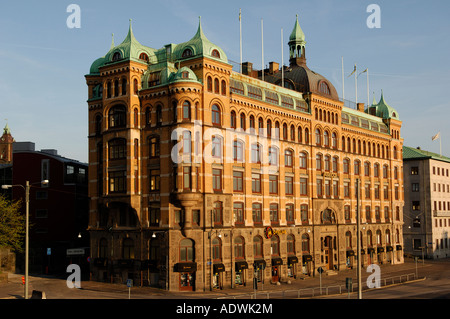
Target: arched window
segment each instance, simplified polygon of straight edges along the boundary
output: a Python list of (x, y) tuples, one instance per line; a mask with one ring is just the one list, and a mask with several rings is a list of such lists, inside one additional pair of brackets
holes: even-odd
[(285, 151), (285, 167), (293, 167), (293, 151), (288, 149), (286, 150)]
[(100, 135), (102, 130), (102, 115), (97, 115), (95, 118), (95, 133), (96, 135)]
[(295, 215), (294, 210), (294, 204), (286, 204), (285, 210), (286, 212), (286, 220), (288, 224), (293, 224), (294, 222)]
[(295, 141), (295, 129), (294, 125), (291, 125), (290, 128), (290, 137), (291, 141)]
[(307, 154), (305, 152), (301, 152), (300, 155), (300, 161), (299, 165), (301, 169), (306, 169), (308, 168), (307, 159)]
[(254, 258), (262, 258), (263, 256), (263, 242), (262, 237), (258, 236), (256, 236), (253, 238)]
[(280, 254), (280, 240), (278, 236), (279, 235), (275, 235), (271, 237), (271, 255), (274, 256), (279, 256)]
[(180, 256), (180, 262), (192, 262), (195, 260), (194, 243), (191, 239), (183, 239), (180, 243), (180, 252), (179, 250)]
[(114, 61), (118, 61), (122, 59), (122, 56), (120, 52), (116, 52), (113, 54), (112, 61), (116, 62)]
[(119, 82), (120, 81), (116, 80), (114, 82), (114, 95), (115, 97), (119, 96)]
[(328, 131), (324, 131), (324, 145), (325, 147), (329, 147), (330, 145), (330, 140), (329, 133)]
[(123, 259), (134, 259), (134, 244), (133, 240), (129, 238), (125, 238), (123, 241), (122, 254)]
[(332, 147), (333, 149), (337, 149), (338, 147), (338, 143), (337, 134), (333, 132), (332, 135)]
[(251, 145), (251, 159), (252, 163), (261, 163), (261, 156), (262, 152), (260, 144), (256, 143)]
[(309, 144), (309, 129), (307, 128), (305, 128), (305, 144)]
[(212, 87), (212, 78), (209, 76), (208, 75), (207, 82), (207, 88), (208, 92), (212, 92), (213, 88)]
[(352, 247), (352, 236), (350, 231), (347, 231), (346, 234), (346, 247), (347, 249), (351, 249)]
[(215, 103), (212, 107), (212, 124), (216, 126), (220, 126), (221, 124), (221, 114), (220, 109)]
[(283, 139), (286, 140), (288, 139), (288, 136), (287, 125), (285, 122), (283, 125), (283, 133), (282, 131), (283, 135)]
[(219, 84), (219, 80), (216, 78), (214, 81), (214, 93), (219, 94), (220, 92)]
[(245, 257), (245, 242), (243, 237), (239, 236), (234, 239), (235, 248), (234, 251), (234, 258), (237, 259), (244, 259)]
[(289, 234), (288, 236), (287, 234), (287, 254), (290, 255), (295, 255), (295, 239), (293, 235)]
[(135, 95), (139, 94), (138, 93), (139, 88), (138, 85), (138, 80), (136, 79), (134, 79), (133, 84), (133, 90)]
[(235, 140), (233, 143), (233, 160), (237, 162), (243, 162), (244, 158), (244, 146), (243, 142), (239, 140)]
[(306, 233), (302, 235), (302, 252), (305, 253), (309, 253), (310, 251), (310, 239), (308, 235)]
[(272, 123), (270, 119), (268, 119), (267, 122), (267, 126), (266, 128), (267, 132), (267, 136), (270, 137), (272, 136), (272, 126), (271, 122)]
[(322, 144), (321, 133), (320, 129), (316, 129), (315, 132), (315, 137), (316, 145), (319, 146)]
[(322, 81), (320, 84), (319, 89), (320, 92), (324, 94), (330, 95), (330, 90), (326, 82)]
[(240, 116), (240, 125), (241, 129), (245, 131), (246, 129), (246, 117), (244, 113), (241, 113)]
[(223, 224), (223, 205), (221, 201), (215, 201), (213, 205), (213, 217), (214, 223), (215, 225), (219, 225)]
[(237, 121), (236, 117), (236, 113), (235, 111), (231, 111), (230, 118), (230, 127), (234, 129), (236, 129), (236, 124), (237, 126), (236, 119)]
[(156, 123), (157, 121), (156, 125), (159, 126), (161, 125), (163, 120), (162, 117), (162, 109), (161, 105), (158, 105), (156, 111)]
[(126, 95), (127, 93), (127, 81), (126, 79), (122, 79), (122, 86), (121, 84), (122, 91), (122, 95)]
[(212, 56), (216, 58), (220, 58), (220, 54), (218, 50), (214, 49), (211, 54)]
[(190, 120), (191, 106), (189, 102), (184, 100), (182, 109), (183, 111), (183, 120)]
[(224, 80), (222, 80), (221, 85), (221, 94), (223, 95), (227, 95), (227, 88), (226, 81)]
[(146, 53), (142, 53), (139, 55), (139, 59), (147, 62), (149, 61), (149, 58), (147, 54)]
[(125, 106), (113, 106), (109, 112), (109, 128), (114, 128), (125, 127), (126, 125), (126, 110)]
[(278, 149), (275, 147), (271, 146), (270, 148), (269, 146), (269, 165), (276, 166), (278, 166)]
[(182, 54), (183, 59), (185, 57), (191, 57), (193, 54), (192, 50), (188, 48), (184, 50)]
[(221, 240), (217, 237), (213, 239), (212, 244), (212, 257), (213, 261), (221, 261), (222, 256), (221, 255)]
[(188, 130), (187, 130), (183, 132), (183, 154), (189, 155), (190, 153), (191, 155), (191, 132)]
[(147, 125), (151, 125), (151, 108), (149, 107), (148, 106), (145, 110), (145, 124)]
[(322, 223), (325, 224), (334, 224), (336, 223), (335, 214), (332, 210), (328, 209), (325, 209), (322, 213)]

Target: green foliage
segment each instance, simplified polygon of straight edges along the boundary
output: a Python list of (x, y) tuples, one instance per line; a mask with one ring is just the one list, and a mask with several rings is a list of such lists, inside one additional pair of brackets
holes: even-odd
[(12, 202), (7, 199), (4, 196), (0, 195), (0, 247), (10, 248), (18, 252), (23, 252), (23, 241), (25, 234), (25, 216), (19, 211), (21, 206), (21, 201)]

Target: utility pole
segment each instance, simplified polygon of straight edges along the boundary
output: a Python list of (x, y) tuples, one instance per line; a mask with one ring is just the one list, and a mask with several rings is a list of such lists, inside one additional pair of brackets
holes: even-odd
[(358, 291), (358, 299), (362, 299), (362, 295), (361, 274), (361, 245), (360, 224), (360, 199), (359, 201), (360, 193), (360, 180), (356, 178), (356, 186), (357, 192), (356, 190), (357, 204), (356, 214), (357, 222), (357, 269)]

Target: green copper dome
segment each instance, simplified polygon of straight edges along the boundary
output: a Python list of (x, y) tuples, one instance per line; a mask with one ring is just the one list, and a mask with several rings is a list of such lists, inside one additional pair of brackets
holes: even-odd
[(398, 113), (394, 108), (388, 105), (385, 101), (384, 96), (382, 91), (381, 94), (381, 98), (379, 102), (377, 103), (375, 102), (375, 98), (374, 100), (368, 111), (369, 113), (375, 115), (384, 119), (393, 119), (400, 120)]
[(184, 43), (177, 45), (173, 53), (176, 60), (180, 59), (196, 57), (201, 56), (206, 56), (213, 59), (228, 63), (227, 57), (225, 53), (221, 48), (209, 41), (203, 32), (201, 24), (201, 20), (199, 17), (199, 24), (197, 32), (194, 37), (190, 40)]
[(122, 43), (115, 47), (114, 38), (112, 41), (111, 48), (105, 56), (98, 59), (93, 62), (90, 69), (90, 74), (99, 74), (99, 68), (107, 64), (127, 60), (131, 60), (143, 63), (152, 62), (150, 63), (155, 63), (157, 59), (155, 54), (156, 50), (146, 46), (140, 44), (136, 39), (133, 33), (131, 23), (131, 19), (128, 33), (126, 37)]

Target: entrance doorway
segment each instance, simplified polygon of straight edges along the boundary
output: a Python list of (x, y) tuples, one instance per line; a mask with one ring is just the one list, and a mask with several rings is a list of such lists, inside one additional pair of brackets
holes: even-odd
[(272, 266), (272, 282), (278, 282), (279, 280), (279, 266)]
[(324, 240), (324, 252), (325, 264), (327, 265), (327, 269), (330, 270), (334, 269), (333, 268), (333, 241), (331, 236), (327, 236)]
[(193, 291), (195, 286), (195, 275), (194, 273), (190, 273), (186, 272), (184, 273), (180, 273), (180, 291)]

